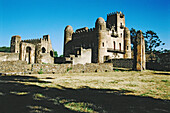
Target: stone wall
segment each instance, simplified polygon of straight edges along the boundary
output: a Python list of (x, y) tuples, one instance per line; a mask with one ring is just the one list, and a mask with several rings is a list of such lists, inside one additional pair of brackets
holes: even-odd
[(47, 63), (54, 64), (54, 58), (49, 55), (51, 54), (47, 53), (42, 53), (41, 55), (41, 59), (42, 63)]
[(82, 64), (73, 65), (71, 64), (52, 64), (54, 65), (48, 64), (33, 64), (32, 69), (32, 73), (36, 74), (40, 72), (42, 72), (48, 74), (66, 73), (68, 72), (69, 73), (83, 73), (98, 72), (111, 72), (113, 70), (113, 66), (112, 63), (95, 64), (93, 64), (95, 63), (88, 63), (84, 65)]
[(112, 63), (105, 63), (101, 64), (97, 63), (96, 64), (94, 63), (80, 64), (75, 65), (71, 64), (28, 64), (26, 63), (28, 62), (19, 60), (20, 61), (6, 61), (0, 62), (0, 73), (31, 73), (36, 74), (42, 72), (44, 74), (49, 74), (66, 73), (82, 73), (99, 72), (111, 72), (113, 70), (113, 66)]
[(73, 65), (80, 64), (92, 63), (91, 62), (91, 56), (92, 50), (90, 49), (85, 49), (81, 48), (80, 53), (81, 54), (76, 56), (78, 57), (74, 57), (73, 60)]
[(31, 71), (31, 66), (29, 63), (28, 65), (26, 61), (17, 60), (19, 61), (1, 61), (0, 64), (0, 73), (4, 73), (5, 72), (9, 73), (16, 72), (14, 73), (21, 72), (27, 72)]
[(114, 67), (118, 67), (127, 68), (133, 68), (133, 59), (112, 59), (112, 61), (110, 62), (112, 62)]
[(19, 53), (10, 53), (0, 52), (0, 61), (15, 61), (19, 60)]

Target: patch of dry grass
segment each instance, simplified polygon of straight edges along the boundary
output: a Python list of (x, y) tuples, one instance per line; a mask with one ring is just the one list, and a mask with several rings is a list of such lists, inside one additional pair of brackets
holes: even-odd
[[(55, 74), (44, 74), (38, 75), (40, 74), (34, 75), (27, 75), (30, 76), (34, 76), (44, 81), (49, 81), (53, 83), (34, 83), (28, 82), (24, 84), (34, 84), (43, 87), (53, 87), (61, 89), (63, 88), (61, 86), (69, 88), (77, 89), (81, 88), (85, 86), (92, 88), (99, 89), (105, 89), (128, 90), (133, 92), (127, 93), (124, 94), (129, 95), (148, 96), (155, 98), (165, 99), (169, 99), (170, 101), (170, 72), (152, 71), (147, 70), (142, 72), (131, 71), (127, 71), (121, 72), (122, 71), (113, 72), (93, 73), (75, 73)], [(54, 78), (52, 79), (46, 79), (48, 78)]]
[(13, 94), (18, 95), (22, 96), (20, 95), (26, 95), (30, 93), (28, 92), (20, 92), (12, 91), (9, 93)]

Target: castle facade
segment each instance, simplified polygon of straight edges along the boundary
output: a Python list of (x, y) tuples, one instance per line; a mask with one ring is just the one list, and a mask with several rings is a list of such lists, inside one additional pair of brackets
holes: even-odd
[[(90, 29), (87, 27), (82, 28), (78, 29), (74, 32), (72, 27), (70, 25), (66, 26), (65, 30), (64, 31), (64, 57), (67, 57), (74, 61), (75, 57), (83, 56), (82, 49), (85, 51), (91, 49), (91, 53), (84, 55), (86, 57), (81, 58), (79, 62), (86, 60), (89, 62), (85, 63), (102, 63), (111, 59), (119, 59), (121, 58), (126, 59), (131, 58), (131, 46), (130, 33), (129, 29), (125, 26), (125, 17), (123, 13), (121, 12), (115, 12), (107, 15), (107, 19), (106, 21), (101, 17), (98, 18), (95, 23), (95, 28)], [(89, 61), (88, 58), (89, 60), (90, 58), (90, 62)]]
[(19, 58), (17, 59), (24, 61), (28, 61), (26, 62), (30, 64), (39, 63), (49, 63), (53, 64), (54, 63), (53, 52), (53, 51), (51, 43), (50, 36), (48, 35), (44, 35), (43, 38), (37, 39), (25, 40), (21, 40), (21, 37), (18, 35), (14, 36), (12, 36), (11, 41), (11, 53), (17, 53), (19, 54)]

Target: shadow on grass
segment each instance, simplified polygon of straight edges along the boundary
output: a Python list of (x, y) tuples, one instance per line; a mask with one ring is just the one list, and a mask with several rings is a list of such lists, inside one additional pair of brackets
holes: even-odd
[(59, 86), (63, 88), (61, 90), (56, 88), (49, 88), (47, 87), (45, 88), (33, 85), (26, 85), (19, 83), (15, 82), (18, 81), (27, 82), (31, 82), (48, 83), (44, 81), (40, 81), (37, 77), (21, 76), (0, 76), (0, 111), (3, 113), (76, 113), (78, 112), (68, 109), (66, 105), (68, 105), (71, 103), (84, 103), (92, 109), (100, 113), (156, 113), (168, 113), (170, 110), (169, 105), (170, 107), (170, 102), (169, 100), (165, 100), (155, 99), (147, 97), (130, 96), (122, 95), (125, 93), (131, 91), (123, 90), (98, 89), (93, 89), (86, 86), (83, 87), (79, 89), (74, 89), (68, 88), (61, 86)]
[(153, 74), (162, 75), (170, 75), (170, 73), (155, 73)]

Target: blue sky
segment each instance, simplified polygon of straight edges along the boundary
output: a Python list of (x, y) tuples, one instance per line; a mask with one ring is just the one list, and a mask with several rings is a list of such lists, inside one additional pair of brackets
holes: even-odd
[(49, 34), (51, 38), (53, 49), (57, 51), (61, 56), (63, 49), (64, 33), (64, 29), (67, 25), (71, 25), (73, 28), (75, 30), (82, 27), (87, 27), (91, 28), (95, 26), (95, 22), (98, 17), (103, 17), (106, 21), (107, 14), (113, 12), (118, 11), (122, 11), (125, 15), (125, 19), (126, 25), (130, 30), (133, 26), (136, 30), (141, 30), (144, 32), (148, 30), (152, 30), (156, 32), (162, 41), (165, 42), (165, 46), (162, 46), (163, 48), (170, 49), (170, 0), (139, 0), (141, 1), (135, 0), (0, 0), (0, 46), (10, 46), (10, 40), (11, 36), (16, 35), (21, 35), (22, 39), (26, 39), (41, 38), (44, 34)]

